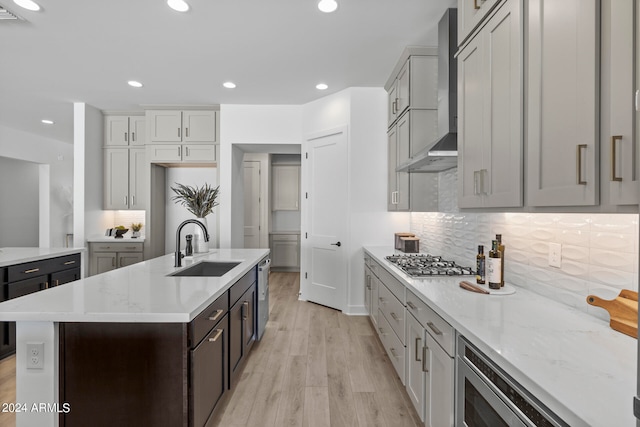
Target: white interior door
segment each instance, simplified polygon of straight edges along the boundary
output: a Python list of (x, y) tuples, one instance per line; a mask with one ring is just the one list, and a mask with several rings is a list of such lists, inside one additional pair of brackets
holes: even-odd
[(348, 189), (347, 128), (343, 128), (307, 139), (307, 152), (303, 161), (307, 169), (307, 178), (305, 184), (305, 197), (307, 220), (303, 248), (305, 252), (303, 269), (305, 273), (301, 279), (301, 299), (314, 302), (343, 311), (347, 304), (347, 247)]
[(244, 161), (244, 248), (260, 248), (260, 205), (261, 201), (260, 196), (260, 161)]

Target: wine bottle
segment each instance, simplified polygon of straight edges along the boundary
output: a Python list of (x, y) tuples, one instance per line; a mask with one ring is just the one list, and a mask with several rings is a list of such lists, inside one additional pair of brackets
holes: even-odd
[(484, 246), (479, 244), (478, 249), (478, 253), (476, 259), (476, 267), (477, 271), (476, 278), (476, 282), (479, 284), (485, 284), (485, 263)]
[(492, 248), (490, 252), (487, 261), (487, 276), (488, 284), (490, 289), (500, 289), (501, 285), (501, 281), (502, 261), (499, 249), (498, 248), (498, 240), (492, 240)]
[(502, 244), (502, 235), (500, 234), (496, 234), (496, 239), (498, 242), (498, 250), (500, 251), (501, 263), (501, 287), (505, 286), (504, 285), (504, 276), (505, 254), (505, 245)]

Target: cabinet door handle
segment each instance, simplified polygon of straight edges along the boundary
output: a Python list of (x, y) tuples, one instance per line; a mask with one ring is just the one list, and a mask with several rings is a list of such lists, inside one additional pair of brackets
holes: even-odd
[(587, 144), (578, 144), (577, 147), (576, 151), (576, 155), (577, 167), (576, 166), (577, 174), (577, 184), (580, 185), (587, 185), (587, 181), (582, 179), (582, 151), (587, 149)]
[(397, 104), (398, 98), (395, 98), (395, 99), (392, 104), (392, 112), (394, 115), (397, 114)]
[(379, 329), (380, 336), (381, 335), (386, 335), (386, 334), (383, 329), (382, 327), (377, 328)]
[(132, 195), (131, 198), (131, 206), (134, 206), (135, 204), (135, 196)]
[(417, 310), (417, 306), (416, 306), (410, 301), (408, 301), (407, 304), (408, 305), (410, 309), (415, 310)]
[(480, 5), (479, 5), (477, 0), (474, 0), (474, 9), (476, 10), (480, 9)]
[(416, 337), (415, 340), (415, 361), (416, 361), (420, 362), (421, 360), (419, 357), (419, 350), (420, 346), (419, 344), (421, 340), (421, 338), (420, 337)]
[(224, 310), (220, 309), (217, 309), (215, 315), (213, 316), (208, 318), (208, 320), (215, 321), (224, 313)]
[(49, 283), (47, 280), (45, 283), (45, 289), (48, 289), (49, 287)]
[(135, 132), (132, 132), (132, 142), (135, 142)]
[(116, 257), (112, 257), (112, 267), (115, 267), (116, 266), (115, 261), (116, 263)]
[(178, 128), (178, 136), (180, 139), (181, 135), (181, 130), (182, 129)]
[(77, 261), (74, 260), (70, 261), (64, 262), (64, 265), (71, 265), (77, 263), (75, 262)]
[(216, 335), (211, 338), (208, 339), (209, 342), (213, 342), (217, 341), (222, 334), (223, 333), (223, 329), (217, 329), (216, 331)]
[(426, 345), (422, 350), (422, 370), (423, 372), (428, 373), (429, 371), (426, 365), (427, 355), (428, 348)]
[(55, 286), (59, 286), (60, 285), (60, 281), (57, 279), (56, 278), (56, 282)]
[(427, 325), (436, 335), (443, 335), (442, 331), (439, 330), (432, 322), (428, 322)]
[(610, 181), (621, 182), (623, 178), (617, 176), (616, 166), (617, 162), (616, 155), (616, 142), (621, 141), (623, 137), (620, 135), (611, 136), (610, 149), (610, 162), (611, 162), (610, 166), (611, 176)]
[(378, 298), (380, 303), (384, 305), (385, 303), (385, 299), (381, 297)]
[(390, 351), (393, 357), (395, 358), (399, 358), (399, 357), (395, 349), (396, 348), (390, 348)]
[(245, 301), (244, 303), (243, 301), (242, 312), (242, 319), (247, 321), (248, 317), (249, 302)]
[(118, 262), (119, 267), (122, 267), (123, 265), (123, 257), (120, 257), (119, 264)]
[(128, 206), (128, 197), (126, 196), (124, 196), (124, 205), (127, 206)]
[(398, 316), (393, 312), (391, 312), (390, 315), (394, 321), (398, 322), (399, 320)]
[(26, 270), (22, 273), (27, 274), (37, 272), (41, 269), (37, 268), (35, 268), (33, 269)]
[(185, 132), (187, 139), (189, 136), (189, 128), (187, 128), (189, 127), (185, 128)]
[(178, 157), (180, 158), (182, 157), (181, 152), (181, 148), (182, 147), (178, 146)]
[(125, 142), (128, 142), (128, 136), (127, 132), (124, 132), (124, 138)]
[(190, 152), (189, 147), (185, 147), (186, 153), (186, 157), (189, 157), (190, 156)]

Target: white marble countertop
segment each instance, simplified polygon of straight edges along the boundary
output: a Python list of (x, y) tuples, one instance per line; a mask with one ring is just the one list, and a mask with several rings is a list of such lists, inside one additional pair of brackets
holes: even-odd
[(125, 235), (121, 238), (117, 238), (117, 239), (113, 236), (93, 236), (88, 238), (86, 242), (95, 243), (97, 242), (102, 243), (108, 242), (109, 243), (144, 243), (146, 237), (142, 236), (137, 238), (133, 238), (129, 235)]
[(46, 259), (78, 253), (82, 253), (86, 250), (83, 248), (45, 248), (23, 247), (6, 247), (4, 248), (0, 248), (0, 267), (8, 266), (18, 264)]
[[(208, 253), (183, 259), (183, 268), (174, 268), (173, 253), (163, 256), (11, 300), (0, 303), (0, 321), (104, 322), (153, 322), (184, 323), (189, 322), (268, 254), (269, 249), (215, 249)], [(204, 260), (209, 261), (239, 261), (240, 264), (221, 277), (176, 277), (167, 275)]]
[(462, 276), (424, 279), (413, 279), (387, 261), (384, 257), (395, 252), (391, 247), (366, 247), (365, 252), (369, 254), (471, 342), (514, 378), (519, 383), (572, 427), (585, 426), (637, 426), (631, 403), (636, 390), (637, 340), (609, 328), (608, 323), (586, 313), (518, 287), (513, 295), (484, 295), (466, 291), (458, 286)]

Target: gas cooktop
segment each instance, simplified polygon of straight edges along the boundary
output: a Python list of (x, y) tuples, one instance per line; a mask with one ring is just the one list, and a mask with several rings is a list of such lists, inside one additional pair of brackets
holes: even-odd
[(435, 256), (427, 254), (395, 254), (397, 255), (386, 256), (386, 259), (412, 277), (426, 277), (440, 275), (446, 275), (450, 276), (459, 275), (474, 275), (477, 273), (471, 268), (461, 266), (452, 261), (443, 260), (441, 256)]

